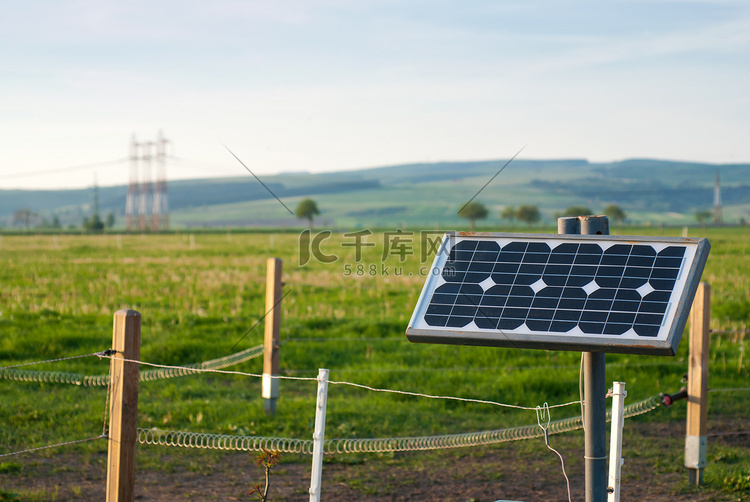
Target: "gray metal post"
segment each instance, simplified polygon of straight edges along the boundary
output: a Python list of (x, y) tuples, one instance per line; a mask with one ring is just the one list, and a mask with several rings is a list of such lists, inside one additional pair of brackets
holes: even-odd
[(581, 220), (577, 217), (562, 217), (558, 219), (558, 234), (581, 234)]
[[(584, 384), (585, 466), (585, 502), (607, 502), (607, 461), (606, 438), (606, 395), (605, 372), (605, 353), (583, 352)], [(582, 216), (578, 217), (558, 219), (558, 234), (577, 233), (589, 235), (609, 235), (609, 224), (607, 216)]]
[(607, 498), (607, 460), (606, 437), (606, 406), (605, 353), (584, 352), (584, 360), (585, 442), (585, 480), (586, 502), (605, 502)]

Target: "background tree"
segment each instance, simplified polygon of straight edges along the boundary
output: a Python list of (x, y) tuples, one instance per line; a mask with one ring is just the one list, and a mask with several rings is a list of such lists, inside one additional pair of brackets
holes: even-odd
[(315, 201), (309, 198), (305, 198), (296, 206), (295, 214), (298, 218), (303, 219), (307, 219), (309, 223), (310, 228), (312, 228), (314, 216), (320, 214), (320, 212)]
[(712, 211), (708, 210), (701, 210), (703, 211), (698, 211), (695, 213), (695, 217), (698, 222), (705, 228), (707, 221), (709, 221), (713, 216), (713, 215)]
[(58, 216), (55, 215), (52, 221), (47, 220), (46, 218), (42, 218), (41, 223), (37, 227), (44, 229), (61, 229), (61, 224), (59, 220)]
[(12, 218), (12, 225), (21, 225), (25, 227), (26, 231), (28, 231), (31, 225), (35, 222), (38, 217), (37, 213), (34, 212), (28, 208), (23, 208), (14, 212)]
[(115, 216), (113, 212), (111, 212), (107, 215), (106, 220), (106, 226), (109, 230), (110, 229), (114, 226), (115, 222)]
[(529, 226), (541, 220), (541, 214), (538, 207), (535, 205), (520, 205), (516, 213), (516, 218), (519, 220), (525, 222)]
[(593, 211), (589, 208), (584, 206), (572, 206), (567, 208), (561, 215), (563, 217), (574, 217), (588, 215), (592, 215)]
[(610, 204), (604, 208), (604, 214), (608, 216), (612, 220), (616, 222), (621, 223), (626, 220), (627, 216), (623, 209), (619, 206), (615, 204)]
[(82, 225), (85, 230), (93, 232), (101, 232), (104, 230), (105, 226), (98, 214), (95, 214), (90, 218), (87, 217), (83, 219)]
[(462, 207), (459, 211), (458, 216), (470, 220), (470, 228), (473, 232), (474, 229), (476, 219), (483, 219), (487, 217), (489, 213), (488, 209), (482, 204), (476, 201), (472, 201)]
[(509, 224), (510, 222), (511, 224), (516, 217), (516, 209), (512, 206), (506, 206), (503, 210), (500, 215), (501, 219), (508, 220)]

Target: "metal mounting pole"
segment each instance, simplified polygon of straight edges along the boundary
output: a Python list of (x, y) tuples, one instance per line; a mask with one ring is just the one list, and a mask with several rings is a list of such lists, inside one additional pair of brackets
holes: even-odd
[[(606, 395), (605, 372), (605, 353), (597, 352), (583, 352), (584, 380), (584, 414), (585, 440), (585, 502), (607, 502), (607, 462), (606, 439)], [(580, 216), (571, 218), (558, 218), (558, 234), (609, 235), (609, 224), (607, 216)]]

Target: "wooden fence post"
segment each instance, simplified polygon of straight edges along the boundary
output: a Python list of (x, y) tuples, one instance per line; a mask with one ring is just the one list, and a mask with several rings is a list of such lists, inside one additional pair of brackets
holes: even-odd
[(267, 415), (275, 415), (277, 400), (279, 396), (279, 378), (273, 378), (279, 375), (279, 357), (280, 335), (282, 284), (282, 260), (278, 258), (268, 258), (267, 263), (266, 308), (264, 346), (264, 365), (262, 381), (262, 397), (264, 401), (264, 410)]
[(707, 436), (708, 374), (710, 335), (710, 287), (708, 283), (701, 282), (698, 287), (690, 314), (688, 388), (687, 420), (685, 450), (685, 465), (688, 469), (689, 484), (701, 485), (707, 456)]
[(140, 360), (140, 350), (141, 315), (135, 310), (119, 310), (114, 315), (113, 342), (112, 348), (116, 351), (110, 366), (110, 409), (108, 461), (106, 495), (106, 502), (130, 502), (134, 501), (135, 471), (135, 458), (137, 434), (137, 418), (139, 363), (125, 362), (120, 359)]

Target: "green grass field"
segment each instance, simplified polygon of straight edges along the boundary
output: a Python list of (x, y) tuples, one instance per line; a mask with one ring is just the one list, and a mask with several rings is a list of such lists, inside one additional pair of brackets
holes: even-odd
[[(402, 262), (398, 256), (384, 256), (383, 234), (372, 234), (359, 264), (340, 233), (325, 241), (323, 252), (340, 257), (336, 262), (299, 264), (298, 233), (200, 233), (192, 235), (1, 236), (0, 247), (0, 366), (92, 353), (111, 347), (113, 312), (130, 307), (143, 315), (141, 360), (174, 366), (217, 358), (262, 343), (263, 323), (250, 330), (265, 313), (265, 259), (274, 256), (283, 258), (285, 291), (289, 291), (283, 302), (281, 362), (282, 374), (315, 377), (318, 367), (331, 369), (330, 378), (379, 387), (431, 394), (458, 396), (529, 406), (577, 401), (580, 353), (570, 352), (410, 344), (403, 335), (432, 258), (422, 263), (418, 236), (414, 236), (414, 253)], [(315, 382), (282, 381), (277, 416), (265, 417), (258, 379), (241, 376), (207, 374), (140, 383), (139, 427), (231, 434), (310, 438), (314, 418)], [(388, 437), (468, 432), (535, 423), (534, 411), (512, 411), (491, 406), (377, 393), (343, 386), (331, 386), (326, 437)], [(0, 380), (0, 453), (93, 436), (101, 434), (106, 390), (71, 385)], [(712, 338), (709, 388), (748, 387), (748, 337), (738, 331), (747, 330), (750, 319), (750, 241), (747, 228), (705, 230), (713, 248), (703, 278), (712, 286)], [(607, 355), (607, 381), (626, 381), (629, 402), (680, 389), (686, 368), (687, 336), (675, 357)], [(711, 393), (711, 417), (747, 417), (750, 393)], [(24, 368), (98, 375), (108, 372), (108, 361), (93, 357)], [(750, 452), (742, 449), (739, 462), (710, 464), (706, 479), (721, 488), (724, 476), (749, 474)], [(684, 422), (684, 403), (633, 420)], [(68, 450), (84, 456), (107, 449), (103, 441), (70, 446)], [(679, 230), (619, 229), (614, 233), (678, 235)], [(261, 373), (262, 357), (229, 369)], [(552, 420), (574, 416), (580, 410), (575, 406), (553, 410)], [(34, 454), (51, 458), (56, 453), (50, 450)], [(145, 468), (156, 468), (141, 456)]]

